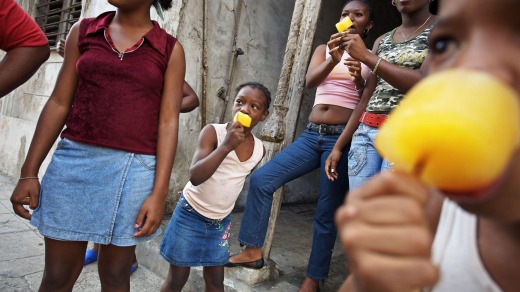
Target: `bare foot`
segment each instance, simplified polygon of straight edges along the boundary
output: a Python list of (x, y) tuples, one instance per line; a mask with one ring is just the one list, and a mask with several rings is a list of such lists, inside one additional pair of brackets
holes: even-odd
[(313, 280), (307, 277), (306, 277), (299, 288), (298, 292), (312, 292), (319, 291), (319, 282)]
[(230, 257), (229, 262), (233, 263), (237, 263), (252, 262), (258, 260), (262, 257), (262, 248), (258, 248), (246, 247), (244, 250), (237, 254)]

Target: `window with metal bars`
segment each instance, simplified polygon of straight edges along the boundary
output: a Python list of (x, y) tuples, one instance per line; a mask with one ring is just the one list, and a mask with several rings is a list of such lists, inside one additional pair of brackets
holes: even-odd
[(74, 23), (78, 21), (81, 14), (81, 4), (82, 0), (38, 0), (36, 7), (36, 21), (39, 25), (49, 40), (49, 46), (55, 47), (60, 38), (66, 38), (67, 34)]

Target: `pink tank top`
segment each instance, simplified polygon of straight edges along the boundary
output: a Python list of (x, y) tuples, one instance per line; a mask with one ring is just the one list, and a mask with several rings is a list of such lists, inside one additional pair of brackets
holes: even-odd
[[(348, 71), (348, 67), (344, 64), (344, 60), (350, 56), (345, 52), (340, 63), (337, 64), (331, 72), (317, 88), (314, 106), (318, 104), (326, 104), (339, 106), (350, 109), (354, 109), (358, 103), (360, 99), (359, 93), (356, 91), (354, 82), (352, 82), (351, 77)], [(362, 64), (362, 75), (365, 80), (368, 76), (370, 71), (366, 65)], [(327, 58), (330, 58), (328, 46), (325, 53)]]

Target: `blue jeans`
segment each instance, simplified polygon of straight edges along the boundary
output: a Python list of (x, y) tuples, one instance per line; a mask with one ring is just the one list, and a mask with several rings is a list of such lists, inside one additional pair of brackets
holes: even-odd
[(186, 200), (182, 194), (178, 201), (172, 217), (167, 226), (160, 247), (160, 253), (166, 261), (173, 265), (180, 267), (205, 266), (222, 266), (229, 260), (229, 233), (231, 225), (231, 214), (220, 220), (206, 218), (197, 212)]
[(317, 281), (325, 279), (328, 275), (331, 257), (337, 234), (334, 218), (336, 210), (343, 202), (348, 189), (347, 158), (348, 146), (344, 151), (342, 157), (337, 166), (339, 176), (337, 180), (333, 182), (328, 179), (323, 171), (325, 162), (339, 136), (338, 134), (321, 134), (312, 131), (306, 130), (292, 143), (262, 167), (254, 172), (251, 177), (247, 200), (238, 239), (241, 244), (250, 247), (262, 247), (264, 243), (274, 192), (286, 183), (320, 167), (320, 184), (316, 212), (314, 218), (314, 230), (312, 248), (307, 271), (307, 276)]
[(361, 123), (353, 135), (352, 142), (348, 156), (348, 165), (349, 189), (352, 190), (358, 187), (367, 181), (372, 177), (383, 170), (391, 169), (388, 161), (384, 160), (377, 151), (374, 146), (374, 141), (379, 129)]

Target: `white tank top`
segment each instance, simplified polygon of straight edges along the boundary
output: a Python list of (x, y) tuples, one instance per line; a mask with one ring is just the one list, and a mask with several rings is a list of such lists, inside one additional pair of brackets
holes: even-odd
[(489, 274), (485, 268), (479, 254), (477, 242), (477, 217), (473, 214), (466, 212), (455, 203), (445, 198), (443, 205), (438, 227), (432, 247), (432, 255), (433, 261), (439, 268), (441, 273), (439, 281), (432, 291), (452, 292), (453, 291), (463, 291), (479, 292), (484, 291), (497, 292), (502, 291)]
[[(203, 183), (197, 186), (193, 186), (191, 182), (187, 183), (183, 191), (183, 195), (190, 205), (199, 213), (205, 217), (212, 219), (222, 219), (230, 214), (241, 191), (245, 182), (246, 177), (250, 174), (252, 169), (259, 163), (263, 156), (264, 149), (261, 140), (257, 138), (253, 135), (255, 143), (252, 155), (248, 160), (241, 162), (234, 151), (230, 152), (222, 162), (213, 175)], [(216, 132), (218, 144), (217, 146), (221, 145), (224, 140), (227, 133), (226, 128), (227, 124), (212, 124)]]

